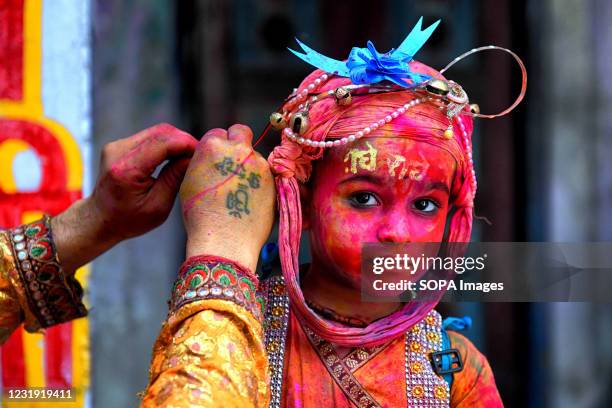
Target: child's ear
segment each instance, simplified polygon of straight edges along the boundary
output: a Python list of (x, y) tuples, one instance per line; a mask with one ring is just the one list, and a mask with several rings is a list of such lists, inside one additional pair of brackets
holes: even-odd
[(302, 214), (302, 230), (309, 230), (311, 226), (311, 198), (312, 192), (310, 186), (300, 183), (299, 184), (300, 199)]

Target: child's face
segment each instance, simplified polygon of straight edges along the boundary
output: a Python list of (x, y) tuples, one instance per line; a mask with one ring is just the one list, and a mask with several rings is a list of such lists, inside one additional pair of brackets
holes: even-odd
[(304, 190), (303, 199), (304, 227), (310, 230), (313, 264), (334, 274), (343, 281), (358, 287), (360, 278), (360, 252), (362, 243), (389, 242), (441, 242), (444, 232), (446, 217), (449, 210), (449, 194), (456, 166), (454, 158), (445, 150), (427, 143), (404, 138), (369, 137), (348, 145), (331, 149), (325, 158), (316, 163), (316, 168), (310, 188)]

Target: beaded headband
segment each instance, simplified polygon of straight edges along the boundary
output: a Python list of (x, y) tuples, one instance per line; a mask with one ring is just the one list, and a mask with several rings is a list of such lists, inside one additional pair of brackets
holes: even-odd
[[(477, 186), (470, 141), (463, 121), (458, 120), (458, 114), (490, 119), (508, 114), (521, 102), (525, 95), (527, 82), (527, 73), (523, 62), (512, 50), (492, 45), (475, 48), (455, 58), (434, 77), (411, 70), (409, 63), (415, 54), (425, 43), (439, 24), (440, 19), (422, 31), (422, 16), (409, 34), (402, 42), (399, 47), (384, 54), (378, 52), (370, 40), (365, 48), (353, 47), (346, 61), (339, 61), (323, 55), (296, 39), (303, 52), (288, 49), (297, 57), (326, 72), (304, 87), (300, 92), (296, 89), (286, 98), (280, 111), (274, 112), (270, 115), (270, 126), (282, 131), (283, 136), (298, 144), (318, 148), (329, 148), (348, 144), (367, 135), (404, 114), (411, 108), (421, 103), (428, 102), (438, 105), (448, 119), (448, 126), (443, 133), (445, 140), (454, 138), (453, 121), (457, 122), (460, 130), (471, 170), (471, 184), (475, 191)], [(520, 93), (513, 103), (506, 109), (496, 114), (481, 114), (478, 104), (470, 104), (468, 96), (464, 89), (454, 81), (442, 78), (442, 74), (459, 61), (473, 54), (489, 50), (499, 50), (510, 54), (521, 68), (522, 80)], [(334, 97), (338, 105), (346, 106), (351, 104), (354, 97), (379, 93), (405, 91), (413, 91), (417, 97), (409, 101), (392, 112), (355, 133), (336, 140), (318, 141), (304, 137), (309, 127), (309, 110), (316, 103), (325, 98)], [(352, 84), (343, 86), (324, 92), (316, 91), (334, 75), (351, 78)], [(266, 133), (267, 128), (260, 138)]]
[[(453, 137), (453, 120), (459, 113), (482, 118), (494, 118), (508, 114), (521, 102), (525, 95), (527, 79), (526, 69), (521, 59), (511, 50), (493, 45), (475, 48), (457, 57), (440, 71), (440, 75), (456, 63), (473, 54), (487, 50), (498, 50), (509, 53), (519, 65), (522, 75), (522, 84), (520, 93), (510, 107), (496, 114), (481, 114), (478, 104), (470, 104), (468, 96), (461, 86), (455, 82), (411, 71), (408, 64), (419, 49), (423, 46), (440, 22), (439, 20), (422, 31), (422, 16), (413, 29), (399, 47), (385, 54), (380, 54), (369, 40), (366, 48), (353, 48), (347, 61), (338, 61), (320, 54), (296, 39), (304, 52), (289, 50), (301, 59), (326, 72), (309, 84), (299, 94), (296, 90), (285, 100), (282, 111), (272, 113), (270, 117), (270, 125), (282, 131), (285, 136), (299, 144), (323, 148), (343, 145), (360, 138), (398, 117), (417, 104), (428, 101), (438, 104), (441, 110), (445, 110), (449, 124), (443, 135), (448, 139)], [(378, 121), (351, 135), (334, 141), (315, 141), (303, 137), (309, 126), (308, 113), (311, 106), (325, 97), (334, 97), (338, 105), (351, 105), (353, 96), (411, 90), (419, 96)], [(320, 93), (315, 91), (333, 75), (337, 75), (350, 78), (353, 84)], [(293, 111), (297, 105), (297, 111)]]

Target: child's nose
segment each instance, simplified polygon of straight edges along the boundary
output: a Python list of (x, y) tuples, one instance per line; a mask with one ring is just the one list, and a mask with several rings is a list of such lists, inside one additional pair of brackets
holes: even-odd
[(403, 217), (399, 214), (395, 212), (391, 212), (382, 220), (377, 233), (379, 242), (386, 243), (400, 243), (411, 242), (411, 230), (408, 222), (405, 216)]

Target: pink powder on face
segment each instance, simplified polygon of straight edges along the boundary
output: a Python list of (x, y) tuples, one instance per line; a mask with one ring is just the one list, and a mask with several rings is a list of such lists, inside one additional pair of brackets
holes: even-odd
[[(282, 267), (294, 311), (299, 319), (326, 340), (348, 347), (381, 344), (405, 332), (428, 313), (437, 302), (408, 304), (398, 312), (376, 321), (364, 328), (349, 328), (322, 319), (307, 307), (299, 285), (298, 272), (298, 257), (302, 220), (298, 181), (305, 182), (309, 177), (312, 170), (312, 161), (323, 157), (323, 149), (297, 144), (283, 135), (281, 144), (271, 154), (268, 160), (275, 175), (280, 210), (279, 243)], [(459, 115), (453, 123), (454, 137), (446, 140), (443, 135), (449, 123), (443, 112), (434, 103), (424, 102), (411, 108), (403, 114), (362, 139), (367, 140), (375, 136), (382, 138), (405, 138), (434, 146), (451, 156), (455, 165), (452, 179), (449, 183), (450, 191), (450, 205), (456, 208), (450, 222), (449, 242), (468, 242), (470, 237), (475, 186), (471, 184), (472, 170), (466, 153), (471, 150), (472, 117)], [(324, 98), (313, 105), (309, 111), (310, 127), (303, 137), (315, 141), (334, 140), (354, 134), (391, 113), (418, 96), (412, 90), (355, 97), (349, 106), (338, 106), (332, 98)], [(344, 245), (357, 245), (362, 238), (348, 235), (344, 244), (330, 238), (334, 234), (321, 231), (317, 233), (323, 244), (319, 253), (331, 252)], [(331, 76), (316, 92), (325, 92), (350, 83), (350, 79)], [(421, 233), (430, 239), (439, 229), (424, 226), (417, 228), (407, 224), (404, 228), (415, 236)], [(412, 69), (429, 75), (441, 77), (435, 70), (417, 62), (410, 62)], [(322, 217), (330, 213), (342, 218), (344, 213), (339, 208), (332, 206), (322, 206), (317, 210)], [(299, 93), (324, 73), (318, 70), (307, 77), (298, 89)], [(427, 171), (443, 172), (443, 166), (430, 166)], [(396, 230), (393, 234), (383, 233), (383, 239), (392, 239), (399, 234)], [(464, 138), (457, 120), (462, 122), (468, 137)], [(384, 222), (362, 222), (361, 225), (373, 224), (384, 225)], [(342, 257), (328, 256), (331, 261)], [(350, 270), (355, 264), (345, 266)], [(332, 225), (319, 228), (333, 228)], [(342, 227), (353, 227), (348, 224)]]
[[(392, 139), (373, 137), (368, 142), (377, 149), (378, 157), (395, 154), (407, 158), (406, 163), (417, 162), (423, 166), (423, 180), (417, 181), (408, 178), (401, 180), (391, 176), (385, 161), (379, 160), (375, 171), (361, 170), (356, 174), (343, 172), (345, 164), (342, 159), (345, 151), (359, 146), (363, 140), (351, 147), (339, 148), (315, 164), (316, 171), (309, 185), (309, 201), (303, 201), (307, 208), (305, 222), (309, 229), (312, 250), (313, 266), (341, 276), (343, 281), (352, 281), (355, 288), (359, 290), (360, 274), (360, 253), (362, 243), (375, 242), (439, 242), (442, 238), (448, 209), (449, 194), (438, 189), (432, 190), (426, 187), (435, 182), (450, 187), (455, 170), (455, 159), (446, 151), (426, 143), (398, 138)], [(355, 208), (350, 201), (351, 194), (371, 193), (377, 204), (367, 208)], [(435, 200), (440, 206), (433, 214), (418, 212), (412, 207), (415, 201), (423, 198)], [(428, 166), (424, 157), (438, 165)], [(359, 177), (372, 177), (372, 181), (363, 180)]]

